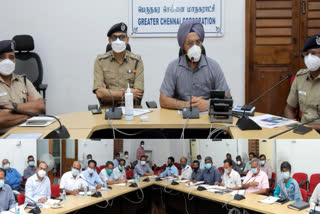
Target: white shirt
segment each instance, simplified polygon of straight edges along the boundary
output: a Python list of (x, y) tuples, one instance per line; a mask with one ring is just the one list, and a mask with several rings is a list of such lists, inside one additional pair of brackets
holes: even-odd
[(112, 178), (114, 181), (121, 180), (125, 178), (126, 178), (126, 174), (125, 169), (121, 172), (118, 167), (114, 169), (112, 174)]
[(110, 176), (107, 174), (107, 172), (105, 168), (103, 169), (102, 169), (99, 175), (101, 179), (105, 184), (106, 182), (107, 181), (113, 181), (112, 174), (113, 176), (113, 172)]
[(182, 168), (181, 173), (181, 178), (188, 179), (186, 180), (191, 180), (192, 170), (192, 168), (188, 165), (187, 164), (185, 168)]
[(26, 202), (30, 202), (33, 203), (32, 201), (27, 198), (28, 197), (35, 201), (36, 202), (38, 202), (38, 200), (44, 197), (45, 197), (48, 199), (52, 198), (51, 197), (51, 186), (49, 178), (46, 176), (44, 177), (42, 181), (38, 180), (37, 173), (35, 174), (29, 178), (27, 180), (25, 187), (25, 194), (27, 197), (25, 198)]
[(223, 174), (223, 178), (221, 179), (223, 179), (222, 183), (224, 187), (230, 188), (241, 187), (242, 185), (241, 186), (241, 181), (240, 174), (236, 171), (232, 169), (230, 175), (229, 175), (225, 173)]
[(79, 175), (75, 178), (73, 176), (71, 171), (64, 173), (63, 175), (60, 182), (60, 189), (64, 189), (69, 191), (78, 190), (87, 186), (86, 181), (82, 180)]
[(318, 204), (320, 201), (320, 184), (318, 184), (314, 190), (311, 197), (309, 201), (310, 204), (313, 208), (315, 205), (316, 202)]

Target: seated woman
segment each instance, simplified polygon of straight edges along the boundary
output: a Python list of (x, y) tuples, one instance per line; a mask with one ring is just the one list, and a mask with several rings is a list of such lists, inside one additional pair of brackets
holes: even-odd
[(276, 188), (274, 192), (274, 196), (277, 197), (284, 199), (287, 199), (291, 201), (300, 201), (303, 199), (302, 198), (298, 183), (290, 176), (291, 174), (291, 166), (289, 162), (286, 161), (281, 164), (280, 168), (281, 172), (281, 178), (277, 183), (277, 184)]

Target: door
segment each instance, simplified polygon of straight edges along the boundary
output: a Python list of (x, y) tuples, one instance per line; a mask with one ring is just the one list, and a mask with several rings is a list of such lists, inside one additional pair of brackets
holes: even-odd
[[(190, 140), (190, 147), (191, 159), (193, 160), (197, 160), (197, 155), (199, 155), (199, 144), (198, 140)], [(203, 156), (202, 158), (204, 158)]]
[(78, 160), (78, 140), (62, 140), (61, 143), (62, 163), (61, 166), (61, 175), (62, 175), (66, 172), (70, 171), (71, 169), (71, 167), (74, 161)]

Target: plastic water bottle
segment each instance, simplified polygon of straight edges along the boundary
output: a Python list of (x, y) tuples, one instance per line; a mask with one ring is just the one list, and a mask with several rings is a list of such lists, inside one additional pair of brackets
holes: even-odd
[(104, 184), (104, 189), (107, 189), (107, 183)]
[(15, 210), (15, 214), (20, 214), (20, 209), (18, 203), (16, 203)]
[(126, 92), (125, 95), (125, 116), (126, 120), (132, 120), (134, 119), (134, 115), (133, 98), (133, 93), (131, 93), (130, 87), (128, 82), (128, 87)]
[(65, 201), (66, 199), (66, 192), (64, 188), (63, 190), (62, 197), (62, 201)]
[(140, 181), (140, 176), (138, 174), (135, 178), (136, 182), (139, 183)]
[(88, 194), (87, 189), (87, 185), (85, 185), (84, 188), (84, 195), (87, 195)]

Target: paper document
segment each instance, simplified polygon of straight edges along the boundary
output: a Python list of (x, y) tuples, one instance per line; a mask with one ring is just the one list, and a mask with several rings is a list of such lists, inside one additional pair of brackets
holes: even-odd
[(271, 196), (267, 197), (263, 199), (258, 201), (259, 202), (266, 204), (272, 204), (276, 202), (279, 198), (277, 197), (276, 197)]
[(122, 186), (122, 187), (126, 186), (126, 183), (119, 183), (117, 184), (113, 184), (113, 186)]
[[(152, 110), (146, 109), (136, 109), (135, 107), (134, 112), (134, 116), (138, 116), (152, 112)], [(122, 114), (125, 115), (125, 107), (121, 107), (122, 111)]]
[(232, 197), (233, 196), (237, 194), (240, 195), (244, 195), (245, 194), (245, 190), (236, 190), (232, 192), (231, 193)]
[(254, 121), (260, 126), (266, 128), (272, 128), (289, 125), (298, 122), (296, 121), (281, 117), (268, 114), (265, 114), (260, 116), (250, 117), (253, 121)]
[(33, 117), (29, 119), (25, 122), (19, 125), (21, 127), (45, 127), (51, 124), (56, 121), (54, 118), (43, 116), (39, 116), (37, 117)]
[(44, 134), (42, 133), (20, 133), (18, 134), (10, 134), (5, 137), (5, 139), (38, 139)]

